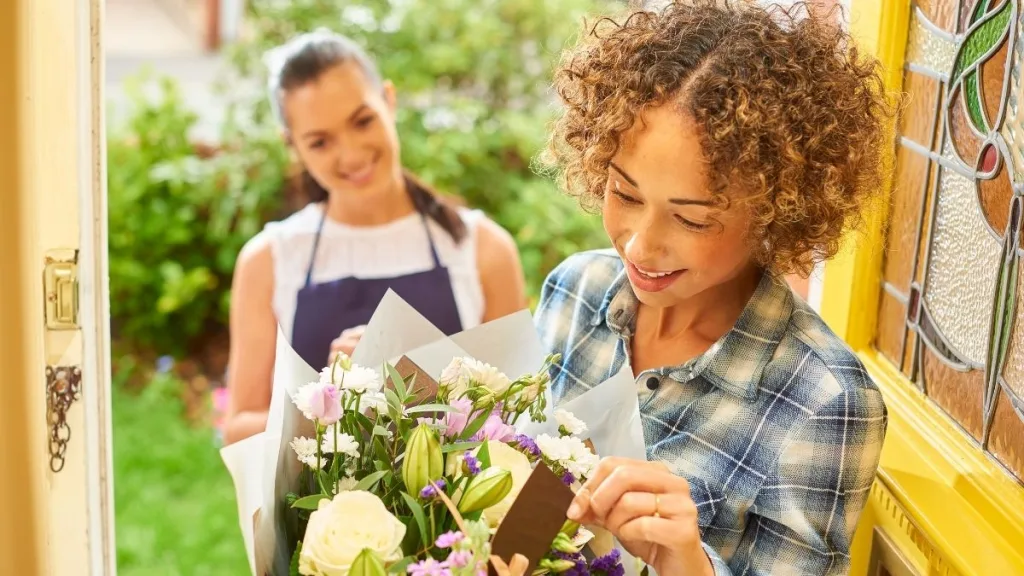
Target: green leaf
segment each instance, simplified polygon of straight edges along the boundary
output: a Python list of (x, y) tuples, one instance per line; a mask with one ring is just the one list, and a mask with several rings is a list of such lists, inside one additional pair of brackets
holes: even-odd
[(459, 438), (461, 440), (466, 440), (473, 437), (483, 426), (490, 415), (490, 414), (485, 411), (476, 417), (463, 431)]
[[(385, 363), (386, 371), (394, 385), (399, 397), (404, 400), (407, 396), (407, 391), (405, 381), (397, 371), (397, 369), (389, 363)], [(400, 405), (403, 402), (399, 402)]]
[(302, 545), (301, 541), (297, 543), (296, 549), (291, 559), (289, 571), (290, 576), (300, 576), (299, 567), (299, 561)]
[(388, 437), (390, 433), (389, 433), (388, 429), (383, 426), (379, 425), (375, 425), (372, 430), (372, 435), (377, 436)]
[(388, 388), (384, 391), (386, 396), (390, 415), (393, 421), (397, 421), (400, 419), (403, 412), (404, 406), (394, 390)]
[(415, 519), (419, 529), (421, 538), (421, 543), (425, 545), (429, 543), (429, 537), (425, 513), (421, 505), (413, 497), (403, 491), (401, 495), (412, 513)]
[(322, 494), (316, 494), (300, 498), (294, 501), (291, 506), (295, 508), (310, 510), (317, 510), (321, 500), (328, 499), (331, 497), (321, 493)]
[(482, 442), (454, 442), (456, 443), (447, 444), (442, 446), (442, 453), (447, 454), (447, 453), (458, 452), (475, 449), (483, 444)]
[(388, 570), (389, 574), (406, 574), (406, 570), (408, 566), (417, 561), (414, 556), (406, 556), (394, 564), (390, 566)]
[(489, 445), (486, 443), (482, 443), (482, 446), (476, 456), (479, 461), (482, 470), (489, 468), (491, 465), (489, 450)]
[(449, 405), (443, 404), (436, 403), (432, 404), (425, 404), (406, 409), (406, 414), (409, 415), (430, 412), (458, 412), (458, 409)]
[(359, 481), (355, 488), (357, 490), (370, 491), (371, 487), (386, 476), (391, 474), (391, 470), (381, 470), (368, 475)]

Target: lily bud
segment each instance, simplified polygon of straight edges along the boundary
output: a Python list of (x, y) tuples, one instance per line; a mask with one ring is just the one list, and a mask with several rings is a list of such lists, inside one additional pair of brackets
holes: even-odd
[(512, 474), (507, 470), (495, 467), (490, 467), (479, 474), (471, 480), (458, 504), (457, 508), (460, 513), (466, 514), (487, 509), (499, 503), (509, 494), (513, 486)]
[(570, 520), (566, 520), (561, 529), (559, 533), (569, 536), (570, 538), (576, 534), (579, 529), (581, 525), (577, 522)]
[(540, 561), (538, 568), (557, 574), (566, 572), (576, 566), (575, 562), (564, 559), (555, 559), (545, 558)]
[(579, 549), (574, 545), (569, 537), (563, 533), (559, 533), (554, 540), (552, 544), (552, 549), (561, 552), (569, 554), (574, 554), (579, 552)]
[(356, 557), (351, 565), (349, 573), (350, 576), (387, 576), (387, 572), (382, 561), (373, 550), (368, 548), (362, 550)]
[(443, 457), (440, 444), (435, 431), (428, 424), (421, 424), (410, 433), (401, 472), (402, 478), (409, 494), (417, 494), (432, 481), (436, 480), (442, 477), (444, 471)]

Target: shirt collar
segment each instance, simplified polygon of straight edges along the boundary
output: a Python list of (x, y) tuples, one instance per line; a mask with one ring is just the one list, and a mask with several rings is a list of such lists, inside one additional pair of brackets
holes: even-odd
[[(725, 391), (748, 400), (754, 400), (765, 368), (785, 333), (794, 307), (792, 291), (781, 280), (765, 274), (734, 326), (703, 354), (682, 365), (668, 368), (668, 376), (683, 383), (700, 376)], [(616, 333), (628, 337), (633, 335), (634, 320), (639, 303), (623, 270), (616, 277), (606, 292), (601, 305), (592, 318), (592, 326), (604, 322)]]

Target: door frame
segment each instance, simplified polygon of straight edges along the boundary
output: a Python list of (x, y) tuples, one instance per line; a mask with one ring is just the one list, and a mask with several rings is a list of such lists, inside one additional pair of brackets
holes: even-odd
[[(9, 202), (0, 213), (3, 247), (0, 258), (5, 283), (0, 290), (0, 360), (5, 378), (4, 402), (0, 402), (0, 434), (5, 459), (0, 469), (5, 521), (0, 534), (0, 574), (116, 574), (111, 455), (109, 309), (107, 262), (105, 147), (102, 44), (103, 0), (12, 0), (0, 3), (0, 18), (10, 29), (3, 39), (11, 45), (0, 51), (0, 73), (10, 105), (1, 106), (5, 115), (2, 160), (14, 183), (3, 190)], [(46, 330), (45, 258), (50, 250), (77, 251), (77, 295), (78, 306), (77, 329)], [(69, 406), (66, 416), (71, 433), (60, 473), (51, 472), (46, 366), (79, 366), (82, 375), (81, 396)]]

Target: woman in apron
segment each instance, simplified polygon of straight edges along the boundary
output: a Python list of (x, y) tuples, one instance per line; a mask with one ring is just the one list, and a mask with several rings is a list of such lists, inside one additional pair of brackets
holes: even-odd
[(299, 36), (268, 54), (270, 99), (289, 145), (304, 167), (303, 182), (312, 202), (283, 221), (271, 223), (243, 248), (236, 265), (231, 304), (231, 351), (228, 378), (230, 398), (224, 441), (229, 444), (264, 430), (269, 407), (278, 326), (305, 361), (318, 370), (338, 351), (351, 352), (362, 330), (388, 288), (396, 292), (445, 333), (455, 333), (526, 307), (525, 285), (519, 256), (511, 236), (482, 213), (452, 206), (402, 168), (395, 124), (395, 92), (363, 50), (348, 39), (323, 30)]

